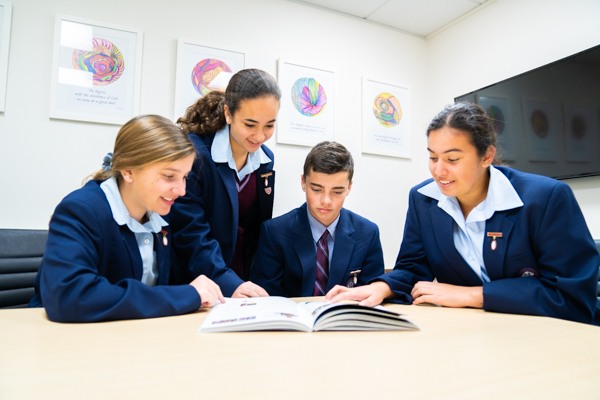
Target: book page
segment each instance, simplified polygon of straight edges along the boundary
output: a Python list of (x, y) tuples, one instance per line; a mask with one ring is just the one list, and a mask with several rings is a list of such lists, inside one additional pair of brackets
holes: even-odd
[[(215, 305), (208, 315), (200, 328), (201, 331), (234, 331), (245, 330), (244, 327), (249, 328), (253, 328), (247, 330), (268, 329), (292, 329), (309, 330), (312, 328), (312, 324), (308, 319), (305, 314), (300, 311), (295, 301), (281, 297), (257, 297), (240, 299), (226, 298), (226, 303)], [(304, 328), (297, 326), (302, 325)]]

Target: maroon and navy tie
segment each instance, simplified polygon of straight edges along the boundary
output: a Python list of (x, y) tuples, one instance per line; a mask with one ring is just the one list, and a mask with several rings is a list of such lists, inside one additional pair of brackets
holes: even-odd
[(327, 239), (329, 233), (327, 228), (317, 243), (316, 260), (316, 278), (313, 292), (313, 296), (324, 296), (327, 287), (329, 268), (329, 252), (328, 248)]

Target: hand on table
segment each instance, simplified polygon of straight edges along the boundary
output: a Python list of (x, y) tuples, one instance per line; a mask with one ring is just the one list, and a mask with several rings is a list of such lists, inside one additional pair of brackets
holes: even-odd
[(218, 300), (222, 303), (225, 303), (225, 300), (223, 296), (219, 286), (214, 282), (208, 278), (204, 275), (200, 275), (189, 284), (195, 288), (200, 296), (202, 303), (200, 304), (204, 307), (211, 307), (215, 305)]
[(380, 281), (364, 286), (349, 288), (338, 285), (334, 286), (326, 295), (326, 300), (334, 303), (346, 300), (351, 300), (360, 301), (359, 305), (371, 307), (378, 305), (386, 298), (393, 294), (387, 283)]
[(464, 307), (483, 308), (483, 286), (473, 287), (458, 286), (436, 282), (421, 281), (416, 283), (411, 292), (413, 299), (413, 304), (431, 303), (449, 307)]
[(261, 297), (269, 297), (269, 294), (260, 286), (249, 281), (248, 281), (238, 286), (238, 287), (235, 291), (231, 297), (234, 298)]

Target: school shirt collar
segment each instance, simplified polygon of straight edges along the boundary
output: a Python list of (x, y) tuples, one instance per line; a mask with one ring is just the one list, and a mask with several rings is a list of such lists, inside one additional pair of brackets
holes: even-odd
[(490, 165), (490, 180), (486, 199), (474, 208), (469, 214), (465, 222), (459, 203), (456, 198), (443, 195), (435, 181), (417, 190), (420, 193), (428, 197), (438, 200), (438, 206), (447, 213), (461, 226), (469, 222), (485, 221), (491, 218), (495, 211), (503, 211), (516, 208), (523, 206), (523, 202), (507, 177), (501, 172), (494, 167)]
[(322, 224), (315, 218), (311, 214), (307, 206), (307, 213), (312, 235), (315, 243), (319, 241), (326, 229), (329, 231), (329, 235), (332, 241), (335, 241), (336, 228), (340, 218), (341, 212), (333, 222), (327, 227)]
[(235, 160), (233, 157), (229, 135), (229, 125), (227, 124), (224, 128), (215, 134), (211, 148), (211, 157), (215, 163), (227, 163), (230, 168), (236, 172), (237, 176), (240, 181), (247, 175), (252, 173), (258, 169), (260, 165), (269, 163), (271, 160), (261, 148), (254, 152), (248, 154), (246, 163), (240, 171), (237, 171)]
[(154, 212), (149, 212), (150, 218), (143, 226), (141, 223), (131, 217), (123, 201), (118, 188), (117, 180), (113, 177), (104, 181), (100, 185), (100, 187), (104, 192), (112, 212), (113, 218), (117, 223), (119, 225), (127, 225), (130, 230), (135, 233), (142, 233), (151, 232), (156, 233), (160, 231), (163, 226), (167, 226), (168, 224), (160, 215)]

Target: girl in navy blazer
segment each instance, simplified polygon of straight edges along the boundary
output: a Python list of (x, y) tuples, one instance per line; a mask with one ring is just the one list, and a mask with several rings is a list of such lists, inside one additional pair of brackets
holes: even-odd
[(168, 286), (171, 268), (171, 250), (172, 240), (170, 226), (161, 216), (167, 215), (175, 199), (185, 193), (186, 179), (195, 158), (193, 145), (183, 131), (167, 119), (159, 116), (146, 115), (134, 118), (122, 127), (117, 136), (113, 153), (106, 157), (103, 168), (84, 187), (73, 192), (62, 200), (51, 218), (47, 242), (42, 262), (35, 281), (35, 295), (29, 306), (44, 306), (49, 319), (59, 322), (86, 322), (170, 316), (195, 311), (201, 306), (213, 306), (217, 300), (224, 301), (220, 288), (203, 274), (188, 285)]
[(393, 271), (377, 278), (369, 286), (353, 289), (335, 287), (326, 296), (331, 300), (354, 299), (373, 306), (388, 298), (407, 304), (431, 303), (452, 307), (471, 307), (500, 312), (547, 316), (600, 325), (600, 309), (596, 295), (598, 276), (599, 256), (580, 209), (569, 186), (553, 179), (517, 171), (507, 167), (492, 167), (496, 152), (492, 121), (478, 105), (459, 103), (447, 107), (433, 119), (427, 130), (432, 178), (412, 188), (402, 245)]
[(201, 98), (186, 111), (186, 115), (177, 121), (188, 134), (196, 149), (197, 158), (192, 169), (187, 193), (176, 201), (171, 215), (174, 232), (174, 246), (181, 265), (194, 277), (203, 273), (209, 275), (219, 285), (226, 296), (267, 296), (266, 291), (247, 280), (256, 250), (261, 223), (272, 216), (274, 189), (273, 153), (263, 144), (272, 136), (279, 107), (280, 92), (275, 80), (265, 72), (254, 68), (237, 72), (231, 79), (225, 93), (214, 91)]

